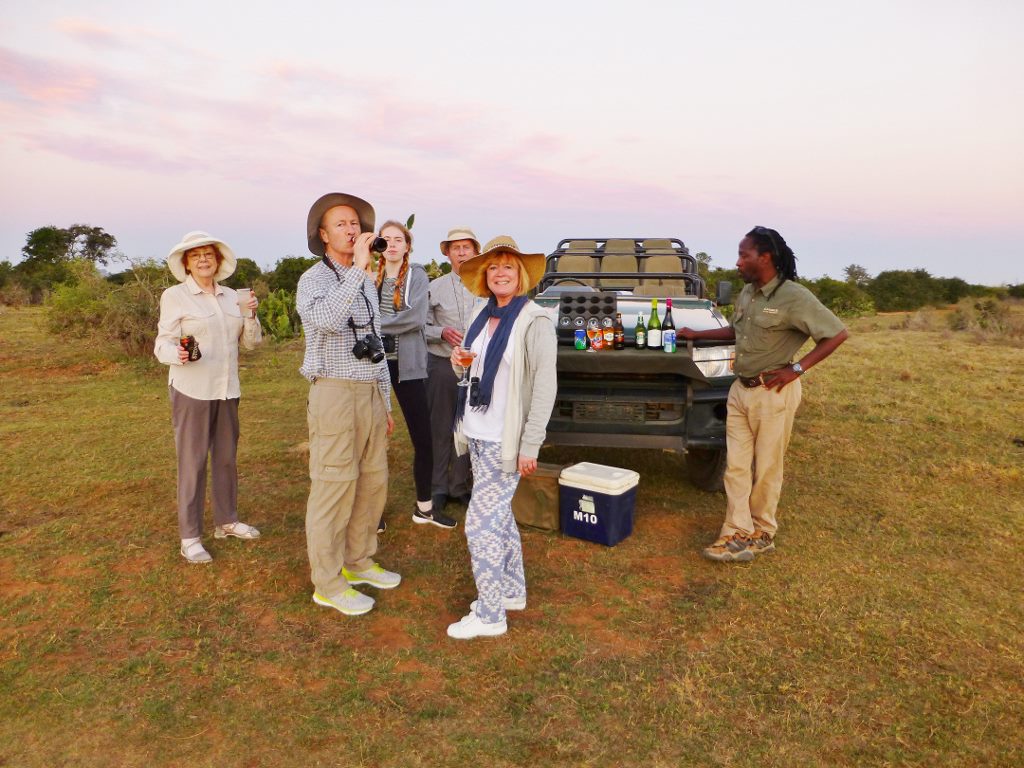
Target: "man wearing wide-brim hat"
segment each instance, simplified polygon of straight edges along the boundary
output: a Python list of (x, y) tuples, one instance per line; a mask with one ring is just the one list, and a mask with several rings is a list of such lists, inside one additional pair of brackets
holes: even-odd
[(375, 599), (353, 588), (359, 584), (387, 590), (398, 586), (402, 577), (376, 564), (377, 530), (387, 496), (387, 437), (395, 426), (390, 413), (391, 382), (380, 341), (380, 314), (377, 293), (368, 272), (375, 217), (371, 204), (353, 195), (332, 192), (316, 200), (307, 217), (307, 242), (309, 250), (322, 259), (299, 278), (296, 303), (305, 334), (305, 355), (300, 371), (311, 383), (307, 405), (311, 488), (307, 504), (306, 533), (315, 603), (351, 616), (371, 611)]
[(458, 226), (451, 229), (440, 245), (441, 252), (451, 263), (451, 272), (434, 279), (429, 285), (427, 318), (425, 328), (428, 356), (427, 396), (430, 413), (433, 446), (432, 504), (434, 510), (442, 511), (450, 498), (468, 506), (471, 487), (471, 473), (468, 455), (459, 456), (455, 453), (452, 432), (458, 398), (458, 380), (451, 367), (449, 360), (453, 347), (459, 345), (467, 328), (475, 297), (465, 286), (460, 276), (462, 264), (480, 254), (480, 242), (468, 226)]

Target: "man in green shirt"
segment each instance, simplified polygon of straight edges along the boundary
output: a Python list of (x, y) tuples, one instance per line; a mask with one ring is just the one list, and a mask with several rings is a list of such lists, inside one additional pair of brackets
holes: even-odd
[[(731, 327), (699, 331), (683, 327), (677, 334), (683, 338), (736, 341), (735, 378), (727, 401), (727, 467), (724, 479), (727, 501), (726, 517), (718, 539), (702, 552), (709, 559), (726, 562), (749, 561), (759, 554), (774, 551), (777, 526), (776, 513), (783, 480), (783, 461), (801, 394), (800, 375), (825, 358), (849, 337), (843, 323), (797, 280), (795, 255), (776, 230), (756, 226), (740, 241), (737, 268), (746, 285), (737, 300)], [(815, 339), (815, 347), (796, 362), (793, 358), (809, 337)]]

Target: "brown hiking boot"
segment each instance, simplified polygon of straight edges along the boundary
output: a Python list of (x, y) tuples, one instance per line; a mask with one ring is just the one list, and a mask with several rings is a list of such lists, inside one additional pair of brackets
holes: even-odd
[(721, 562), (747, 562), (753, 560), (755, 556), (754, 551), (750, 548), (751, 539), (741, 533), (737, 532), (727, 537), (722, 537), (708, 547), (703, 550), (703, 554), (706, 558)]
[(749, 540), (748, 549), (753, 552), (755, 556), (761, 554), (767, 554), (775, 551), (775, 546), (773, 536), (765, 531), (757, 531), (753, 537)]

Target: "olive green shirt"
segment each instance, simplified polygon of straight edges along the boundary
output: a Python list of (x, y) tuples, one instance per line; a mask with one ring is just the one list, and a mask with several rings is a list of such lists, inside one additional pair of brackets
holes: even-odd
[(765, 371), (781, 368), (791, 364), (795, 355), (809, 337), (817, 341), (837, 336), (846, 326), (805, 287), (791, 280), (781, 281), (776, 277), (760, 289), (751, 284), (745, 285), (737, 300), (732, 322), (736, 337), (735, 374), (744, 377), (754, 377)]

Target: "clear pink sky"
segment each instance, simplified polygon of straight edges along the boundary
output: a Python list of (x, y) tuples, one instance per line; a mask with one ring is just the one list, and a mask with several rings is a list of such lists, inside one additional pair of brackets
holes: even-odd
[(801, 274), (842, 276), (843, 266), (858, 262), (871, 272), (914, 267), (986, 284), (1023, 283), (1024, 119), (1024, 4), (1017, 2), (723, 2), (522, 2), (511, 4), (448, 2), (168, 3), (82, 2), (2, 3), (0, 34), (0, 258), (18, 261), (26, 233), (39, 226), (90, 223), (114, 233), (127, 257), (163, 257), (186, 230), (208, 229), (266, 268), (287, 254), (305, 255), (304, 222), (310, 202), (326, 191), (351, 191), (373, 201), (380, 219), (417, 213), (415, 257), (427, 262), (450, 225), (469, 224), (482, 239), (508, 232), (529, 250), (548, 251), (565, 236), (677, 236), (722, 267), (733, 264), (737, 239), (755, 223), (778, 228), (798, 253)]

